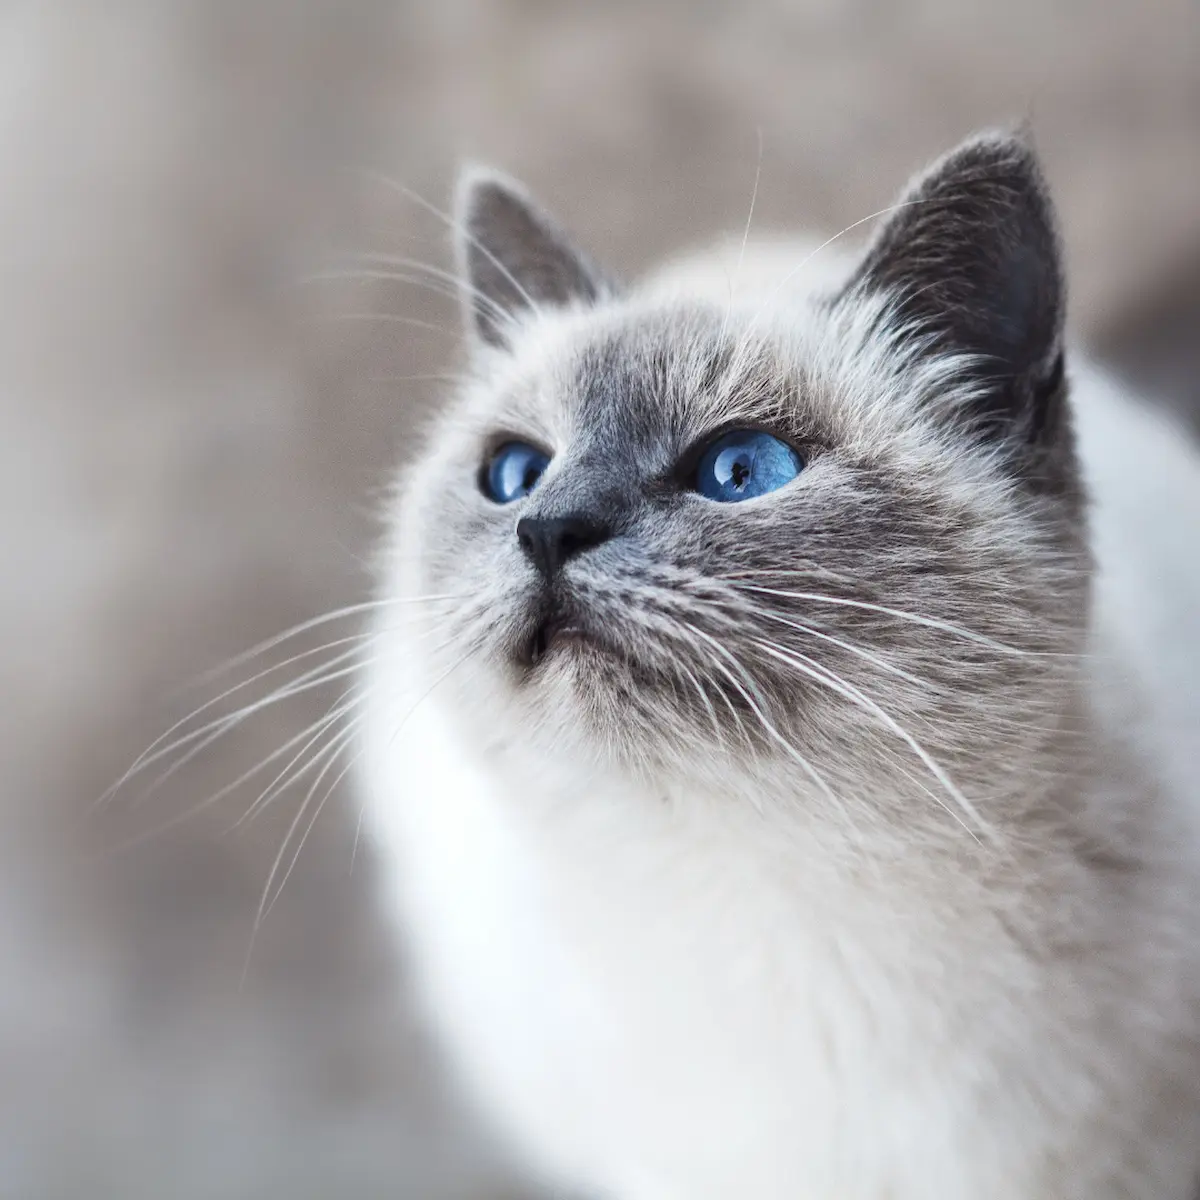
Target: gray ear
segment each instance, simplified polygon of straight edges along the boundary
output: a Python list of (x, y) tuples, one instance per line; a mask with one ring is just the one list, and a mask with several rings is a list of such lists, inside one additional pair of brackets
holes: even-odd
[(507, 347), (513, 327), (522, 318), (541, 308), (593, 303), (612, 290), (602, 274), (517, 183), (495, 172), (476, 168), (464, 172), (458, 185), (456, 203), (456, 241), (463, 300), (469, 327), (478, 338), (494, 346)]
[(1062, 332), (1065, 300), (1059, 244), (1051, 201), (1034, 151), (1023, 136), (992, 134), (972, 139), (937, 162), (910, 186), (899, 207), (868, 250), (847, 292), (882, 290), (894, 297), (901, 318), (931, 338), (935, 351), (979, 356), (974, 371), (982, 385), (980, 401), (968, 416), (977, 432), (1034, 442), (1054, 432), (1062, 389)]

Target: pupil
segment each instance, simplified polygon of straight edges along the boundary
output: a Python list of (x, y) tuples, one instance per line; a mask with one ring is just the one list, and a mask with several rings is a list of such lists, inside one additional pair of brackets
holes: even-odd
[(742, 460), (738, 460), (733, 463), (731, 474), (731, 479), (734, 485), (738, 490), (742, 489), (749, 478), (751, 473), (749, 465)]
[(539, 473), (535, 466), (529, 465), (526, 469), (522, 478), (522, 487), (526, 492), (531, 491), (538, 479)]

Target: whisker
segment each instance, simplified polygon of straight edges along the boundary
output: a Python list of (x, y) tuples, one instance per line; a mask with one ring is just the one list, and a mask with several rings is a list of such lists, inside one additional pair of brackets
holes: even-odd
[(418, 699), (391, 735), (390, 744), (394, 743), (413, 714), (423, 701), (447, 678), (473, 655), (477, 648), (473, 646), (440, 675)]
[(1073, 657), (1027, 650), (1001, 642), (987, 636), (951, 623), (883, 605), (842, 597), (831, 596), (819, 593), (788, 591), (731, 580), (731, 586), (748, 591), (823, 604), (848, 607), (875, 612), (938, 630), (984, 646), (1010, 656), (1031, 657)]
[(438, 278), (426, 278), (414, 272), (384, 269), (380, 267), (347, 267), (326, 269), (309, 273), (301, 277), (298, 282), (304, 284), (331, 282), (369, 282), (374, 281), (403, 283), (428, 288), (443, 296), (451, 295), (446, 286)]
[(123, 853), (134, 849), (166, 833), (208, 809), (235, 792), (272, 764), (287, 754), (299, 743), (310, 737), (314, 728), (328, 719), (324, 716), (287, 741), (252, 767), (208, 797), (147, 831), (135, 836), (113, 849), (112, 853)]
[(749, 208), (735, 270), (730, 283), (729, 300), (718, 340), (718, 344), (723, 344), (731, 315), (736, 291), (736, 287), (742, 268), (750, 234), (759, 189), (763, 159), (764, 141), (762, 126), (757, 127), (757, 156), (754, 180)]
[(724, 737), (714, 708), (702, 684), (692, 671), (681, 662), (676, 664), (677, 668), (693, 687), (710, 719), (718, 746), (724, 747)]
[(310, 618), (279, 633), (238, 654), (201, 677), (201, 684), (238, 667), (288, 640), (331, 622), (384, 609), (437, 602), (455, 601), (469, 599), (468, 594), (456, 593), (442, 593), (408, 597), (397, 597), (376, 599), (347, 606)]
[[(756, 701), (735, 677), (719, 663), (715, 662), (717, 666), (740, 694), (758, 719), (764, 731), (792, 757), (821, 790), (828, 800), (838, 808), (849, 823), (849, 815), (843, 803), (837, 798), (828, 784), (812, 764), (777, 730)], [(765, 705), (765, 701), (747, 671), (726, 648), (699, 628), (687, 623), (687, 627), (709, 644), (738, 669)]]
[(751, 338), (759, 323), (789, 282), (812, 261), (815, 257), (847, 234), (867, 223), (903, 209), (941, 201), (941, 198), (920, 197), (913, 199), (896, 202), (869, 214), (849, 224), (811, 250), (798, 264), (789, 270), (755, 312), (741, 338), (737, 350), (732, 357), (728, 374), (733, 377), (736, 369), (740, 369), (742, 357), (751, 344)]
[[(762, 639), (755, 639), (760, 648), (771, 656), (792, 666), (809, 677), (849, 699), (860, 707), (876, 716), (888, 728), (904, 741), (959, 806), (994, 843), (999, 841), (995, 833), (973, 805), (951, 780), (944, 770), (927, 752), (916, 739), (876, 702), (830, 670), (800, 652), (783, 648)], [(956, 814), (952, 815), (977, 842), (979, 837)]]
[(309, 739), (259, 795), (246, 811), (234, 824), (233, 830), (249, 823), (275, 799), (306, 774), (314, 765), (321, 752), (302, 767), (299, 771), (292, 773), (293, 767), (321, 737), (345, 715), (361, 703), (360, 695), (348, 700), (356, 690), (353, 685), (340, 695), (326, 715), (317, 725), (316, 730)]
[(533, 312), (540, 312), (540, 307), (529, 293), (500, 260), (460, 222), (410, 188), (377, 172), (368, 170), (363, 174), (394, 190), (422, 208), (466, 240), (496, 268)]
[[(116, 782), (109, 787), (92, 806), (106, 804), (132, 778), (144, 768), (184, 745), (188, 741), (176, 741), (159, 753), (154, 753), (163, 741), (205, 712), (233, 695), (272, 674), (298, 662), (342, 645), (370, 640), (374, 635), (369, 632), (339, 639), (292, 656), (227, 689), (217, 696), (207, 701), (173, 724), (149, 745)], [(315, 673), (325, 670), (350, 656), (337, 656), (331, 663), (323, 663)], [(310, 676), (303, 674), (294, 683), (303, 681)], [(193, 736), (200, 736), (203, 731), (197, 731)], [(220, 721), (230, 719), (224, 716)]]
[[(450, 288), (436, 278), (426, 278), (416, 273), (376, 268), (345, 268), (315, 272), (303, 277), (300, 282), (304, 284), (343, 282), (356, 282), (367, 283), (372, 281), (398, 283), (424, 289), (448, 300), (458, 301), (460, 293), (458, 287)], [(472, 288), (475, 300), (494, 310), (492, 316), (508, 320), (508, 314), (488, 296)], [(339, 314), (321, 314), (327, 317)]]
[(346, 729), (336, 736), (323, 754), (326, 761), (310, 786), (286, 833), (267, 880), (255, 919), (255, 929), (261, 926), (282, 892), (298, 860), (304, 844), (325, 804), (344, 775), (345, 771), (337, 777), (317, 805), (313, 815), (273, 896), (271, 890), (289, 843), (306, 812), (321, 783), (353, 739), (358, 724), (357, 720), (351, 722)]
[[(745, 728), (741, 716), (722, 688), (718, 687), (715, 691), (732, 716), (737, 732), (748, 748), (752, 748), (753, 742)], [(674, 624), (683, 632), (690, 645), (707, 659), (709, 656), (697, 639), (695, 630), (685, 622), (675, 620)]]
[(298, 681), (277, 689), (265, 697), (180, 737), (148, 757), (141, 764), (140, 771), (192, 744), (190, 749), (146, 787), (134, 802), (135, 806), (142, 803), (180, 770), (227, 733), (255, 714), (273, 705), (324, 686), (358, 671), (357, 664), (330, 672), (331, 667), (354, 658), (358, 651), (348, 651), (333, 661), (302, 675)]
[(756, 610), (756, 615), (804, 633), (814, 638), (828, 642), (875, 665), (880, 669), (924, 690), (939, 690), (929, 681), (916, 676), (861, 647), (830, 634), (764, 609)]
[(806, 578), (826, 578), (853, 586), (858, 580), (853, 576), (835, 570), (827, 566), (813, 562), (807, 564), (802, 568), (743, 568), (727, 572), (718, 578), (728, 581), (747, 578), (752, 579), (758, 577), (778, 578), (788, 576)]
[[(378, 264), (384, 267), (398, 267), (406, 270), (423, 272), (430, 276), (432, 280), (446, 285), (442, 294), (455, 299), (464, 293), (487, 305), (493, 316), (505, 321), (509, 319), (509, 314), (498, 302), (458, 274), (410, 257), (381, 253), (363, 253), (352, 257), (364, 262)], [(385, 275), (379, 278), (395, 278), (403, 282), (418, 283), (422, 281), (410, 275)]]
[[(367, 665), (362, 662), (336, 672), (322, 674), (341, 663), (353, 660), (361, 651), (355, 648), (306, 673), (260, 700), (185, 735), (148, 758), (141, 766), (148, 766), (210, 732), (212, 736), (206, 738), (149, 787), (146, 794), (150, 794), (167, 779), (231, 729), (267, 707), (355, 673)], [(451, 614), (440, 616), (438, 623), (415, 637), (416, 642), (449, 629), (453, 618)], [(366, 641), (374, 640), (377, 635), (369, 634), (361, 638)], [(435, 653), (449, 643), (445, 642), (434, 649)]]
[(459, 335), (439, 324), (403, 314), (363, 312), (316, 313), (311, 319), (323, 321), (369, 322), (392, 323), (436, 333), (442, 336), (457, 340)]
[[(952, 692), (927, 679), (909, 673), (859, 645), (834, 636), (800, 622), (791, 620), (769, 610), (756, 608), (753, 613), (756, 618), (771, 620), (820, 640), (833, 644), (918, 688), (923, 692), (944, 697), (950, 695), (961, 701), (963, 697), (961, 692)], [(1061, 727), (1041, 725), (1018, 720), (992, 712), (988, 719), (991, 726), (1043, 734), (1060, 735), (1064, 732)], [(956, 664), (956, 669), (963, 669), (962, 664)]]
[(336, 760), (345, 744), (345, 735), (340, 735), (317, 757), (324, 758), (328, 755), (327, 761), (310, 787), (288, 827), (272, 865), (251, 929), (241, 977), (240, 989), (244, 988), (249, 972), (259, 929), (290, 876), (305, 842), (311, 832), (328, 796), (323, 797), (305, 831), (280, 885), (274, 896), (268, 901), (273, 883), (286, 853), (287, 847), (311, 804), (317, 788), (327, 772)]

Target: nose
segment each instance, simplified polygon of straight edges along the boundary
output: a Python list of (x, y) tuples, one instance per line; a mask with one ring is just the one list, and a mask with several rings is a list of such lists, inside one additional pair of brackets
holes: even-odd
[(568, 559), (584, 550), (602, 543), (612, 535), (611, 527), (596, 518), (580, 514), (561, 517), (526, 517), (519, 520), (516, 530), (518, 540), (525, 554), (546, 580), (550, 580)]

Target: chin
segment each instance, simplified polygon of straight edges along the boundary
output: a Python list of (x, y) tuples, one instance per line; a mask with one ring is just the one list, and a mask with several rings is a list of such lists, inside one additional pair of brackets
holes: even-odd
[(573, 637), (558, 640), (532, 664), (506, 664), (502, 671), (510, 716), (506, 721), (508, 746), (532, 752), (544, 761), (574, 770), (600, 770), (617, 767), (639, 772), (649, 766), (649, 747), (660, 738), (642, 718), (631, 713), (630, 697), (636, 693), (637, 682), (620, 659), (585, 639)]

